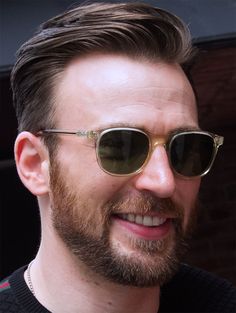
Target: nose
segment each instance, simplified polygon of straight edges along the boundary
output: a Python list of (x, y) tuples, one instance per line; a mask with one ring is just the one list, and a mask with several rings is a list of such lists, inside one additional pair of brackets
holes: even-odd
[(167, 198), (173, 195), (175, 188), (175, 178), (172, 170), (170, 167), (167, 154), (165, 148), (162, 146), (157, 146), (154, 150), (148, 162), (140, 174), (136, 176), (135, 187), (140, 190), (150, 191), (160, 198)]

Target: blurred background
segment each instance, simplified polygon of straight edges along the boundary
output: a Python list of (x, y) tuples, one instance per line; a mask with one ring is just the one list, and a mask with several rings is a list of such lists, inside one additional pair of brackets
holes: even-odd
[[(190, 264), (206, 269), (231, 281), (236, 285), (236, 138), (236, 0), (142, 0), (168, 10), (182, 18), (189, 26), (193, 38), (193, 42), (199, 49), (199, 54), (190, 69), (193, 83), (198, 99), (198, 103), (201, 127), (205, 130), (211, 131), (225, 137), (224, 145), (220, 149), (216, 162), (210, 174), (203, 178), (202, 185), (199, 196), (201, 204), (198, 221), (198, 226), (192, 240), (191, 247), (184, 261)], [(39, 24), (69, 7), (83, 1), (55, 0), (0, 0), (0, 279), (9, 274), (15, 269), (29, 262), (34, 256), (38, 248), (40, 237), (40, 224), (37, 201), (23, 186), (20, 182), (16, 172), (13, 156), (13, 146), (17, 131), (17, 125), (12, 104), (12, 97), (9, 79), (11, 68), (15, 61), (15, 53), (21, 44), (32, 36)]]

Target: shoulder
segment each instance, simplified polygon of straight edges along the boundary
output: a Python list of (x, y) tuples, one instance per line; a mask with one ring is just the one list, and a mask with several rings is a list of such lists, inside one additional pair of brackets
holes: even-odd
[(162, 287), (162, 291), (161, 302), (162, 312), (209, 312), (231, 313), (236, 312), (236, 288), (229, 282), (201, 269), (192, 267), (185, 264), (182, 264), (178, 272), (169, 283)]
[(24, 271), (24, 267), (22, 267), (8, 277), (1, 281), (0, 282), (0, 313), (23, 313), (24, 311), (21, 306), (18, 300), (14, 286), (12, 282), (13, 278), (16, 274), (19, 275), (23, 276)]
[(24, 273), (27, 267), (28, 266), (24, 266), (17, 270), (6, 279), (0, 283), (0, 313), (24, 313), (28, 312), (33, 313), (50, 313), (34, 296), (28, 287), (24, 279)]
[(10, 284), (9, 281), (9, 279), (7, 278), (0, 282), (0, 312), (3, 313), (13, 313), (18, 312), (16, 313), (21, 313), (21, 311), (15, 297)]

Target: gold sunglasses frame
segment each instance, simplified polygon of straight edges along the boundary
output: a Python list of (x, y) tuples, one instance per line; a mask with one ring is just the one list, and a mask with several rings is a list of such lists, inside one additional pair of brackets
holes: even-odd
[[(61, 129), (45, 129), (37, 132), (36, 136), (41, 136), (53, 134), (64, 135), (75, 135), (79, 137), (85, 137), (89, 139), (95, 140), (95, 145), (96, 155), (97, 161), (101, 169), (108, 174), (114, 176), (131, 176), (137, 174), (141, 172), (148, 162), (154, 150), (157, 146), (161, 145), (165, 147), (170, 165), (174, 173), (186, 179), (192, 179), (206, 175), (211, 169), (217, 154), (219, 147), (224, 143), (224, 137), (210, 132), (198, 130), (180, 131), (172, 135), (164, 137), (158, 136), (154, 136), (145, 131), (138, 128), (128, 127), (113, 127), (95, 131), (91, 130), (87, 131), (81, 130), (73, 131)], [(138, 132), (144, 134), (148, 138), (149, 144), (149, 149), (148, 154), (145, 161), (142, 166), (135, 171), (131, 173), (125, 174), (118, 174), (107, 171), (103, 166), (100, 159), (99, 152), (99, 144), (101, 139), (103, 135), (109, 132), (116, 130), (122, 130), (133, 131)], [(181, 135), (185, 135), (186, 134), (201, 134), (206, 135), (212, 138), (214, 143), (214, 149), (211, 160), (208, 166), (204, 172), (199, 175), (195, 176), (186, 176), (181, 174), (176, 171), (171, 161), (170, 157), (170, 153), (171, 145), (175, 138)]]

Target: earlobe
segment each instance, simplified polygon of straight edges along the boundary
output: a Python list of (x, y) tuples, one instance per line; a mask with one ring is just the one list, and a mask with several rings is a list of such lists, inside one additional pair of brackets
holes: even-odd
[(14, 148), (16, 165), (19, 176), (22, 182), (30, 192), (37, 196), (43, 195), (49, 192), (49, 183), (48, 162), (49, 162), (47, 149), (42, 142), (40, 138), (35, 136), (29, 132), (24, 131), (18, 135), (15, 144), (15, 150)]

